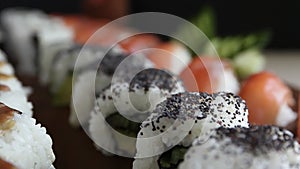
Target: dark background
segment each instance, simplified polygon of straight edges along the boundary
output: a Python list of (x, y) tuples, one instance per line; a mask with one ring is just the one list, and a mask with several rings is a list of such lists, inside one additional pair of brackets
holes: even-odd
[[(278, 0), (273, 1), (253, 0), (236, 1), (230, 0), (212, 0), (208, 1), (202, 0), (187, 0), (183, 1), (171, 0), (131, 0), (130, 11), (131, 13), (148, 11), (153, 11), (169, 13), (188, 19), (194, 14), (198, 12), (204, 5), (211, 5), (216, 12), (217, 20), (217, 32), (219, 36), (234, 35), (234, 34), (245, 33), (267, 29), (272, 31), (272, 38), (267, 48), (278, 49), (300, 49), (300, 1), (284, 0), (286, 1)], [(47, 12), (77, 13), (83, 10), (81, 6), (83, 0), (1, 0), (0, 5), (0, 10), (7, 7), (22, 6), (32, 7), (41, 9)]]

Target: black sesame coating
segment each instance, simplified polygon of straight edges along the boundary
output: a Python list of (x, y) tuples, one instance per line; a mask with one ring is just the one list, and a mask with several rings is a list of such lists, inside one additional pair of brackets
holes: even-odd
[(129, 84), (130, 82), (134, 77), (137, 74), (145, 69), (154, 67), (153, 66), (153, 63), (147, 59), (144, 55), (140, 54), (133, 54), (135, 55), (130, 55), (126, 57), (123, 61), (118, 67), (115, 72), (114, 75), (115, 78), (113, 78), (112, 83), (117, 82), (125, 82)]
[[(54, 61), (58, 60), (63, 57), (71, 57), (69, 56), (77, 58), (80, 52), (82, 51), (83, 45), (76, 44), (72, 46), (71, 47), (64, 50), (59, 50), (61, 51), (57, 52), (56, 56), (54, 57)], [(90, 52), (95, 54), (99, 52), (104, 52), (105, 50), (105, 48), (97, 46), (89, 45), (84, 47), (84, 50), (86, 50)]]
[(111, 85), (109, 85), (107, 86), (101, 90), (101, 91), (96, 93), (95, 96), (96, 96), (96, 100), (101, 99), (103, 101), (107, 100), (105, 99), (112, 100), (113, 100), (113, 98), (110, 92), (109, 91), (109, 95), (106, 91), (108, 90), (108, 88), (109, 90)]
[(216, 134), (211, 137), (219, 141), (229, 137), (231, 141), (230, 144), (234, 144), (239, 147), (243, 148), (245, 152), (251, 152), (254, 154), (262, 154), (260, 153), (266, 154), (272, 150), (279, 151), (284, 151), (290, 148), (295, 148), (296, 153), (300, 153), (299, 147), (294, 147), (295, 140), (294, 139), (293, 134), (289, 131), (285, 129), (275, 126), (251, 126), (248, 128), (241, 127), (233, 128), (227, 128), (221, 127), (216, 130)]
[(209, 113), (211, 116), (211, 122), (220, 124), (221, 126), (226, 127), (237, 127), (237, 126), (248, 124), (248, 109), (245, 100), (244, 100), (240, 97), (239, 96), (232, 93), (223, 92), (213, 93), (212, 96), (213, 100), (210, 108)]
[(130, 83), (129, 87), (129, 91), (131, 92), (135, 92), (135, 89), (144, 89), (145, 92), (148, 92), (150, 87), (156, 86), (160, 89), (169, 91), (170, 92), (176, 88), (176, 84), (180, 81), (178, 77), (177, 77), (171, 73), (165, 70), (161, 70), (153, 68), (150, 68), (143, 70), (136, 75), (134, 77)]
[[(71, 47), (64, 50), (60, 50), (55, 56), (53, 60), (52, 64), (55, 65), (63, 59), (68, 59), (69, 61), (67, 66), (69, 67), (69, 70), (72, 75), (74, 67), (76, 61), (79, 55), (81, 53), (79, 52), (86, 51), (82, 53), (81, 54), (85, 56), (87, 55), (91, 56), (95, 56), (95, 59), (97, 59), (97, 57), (102, 58), (103, 56), (102, 57), (103, 53), (107, 50), (104, 48), (99, 46), (89, 45), (83, 46), (83, 45), (76, 44), (72, 46)], [(77, 70), (79, 72), (89, 69), (93, 70), (98, 67), (97, 62), (93, 63), (91, 63)], [(84, 50), (83, 49), (84, 46)]]
[[(232, 123), (236, 121), (239, 123), (238, 117), (243, 117), (247, 118), (248, 110), (245, 101), (240, 98), (240, 97), (230, 93), (221, 92), (213, 94), (192, 92), (185, 92), (181, 93), (173, 94), (164, 101), (158, 104), (152, 114), (156, 115), (152, 117), (151, 121), (159, 121), (160, 118), (165, 117), (182, 120), (185, 121), (188, 117), (196, 120), (200, 120), (207, 117), (209, 114), (211, 117), (211, 122), (216, 122), (222, 126), (227, 127), (227, 123)], [(223, 99), (220, 103), (215, 101), (217, 97), (221, 97)], [(233, 111), (228, 109), (234, 107)], [(247, 123), (247, 119), (242, 120)], [(226, 116), (232, 117), (228, 119)], [(201, 111), (201, 114), (197, 113)]]
[(99, 68), (100, 71), (110, 76), (112, 76), (114, 73), (116, 69), (120, 64), (126, 57), (127, 56), (126, 54), (121, 52), (117, 52), (109, 51), (104, 57), (101, 61)]
[(155, 125), (159, 123), (161, 118), (167, 118), (175, 120), (177, 119), (182, 121), (186, 121), (188, 119), (194, 119), (197, 124), (197, 120), (201, 120), (209, 116), (210, 120), (209, 123), (216, 123), (224, 127), (235, 127), (240, 126), (240, 124), (248, 125), (248, 121), (247, 118), (248, 114), (248, 110), (245, 101), (238, 96), (231, 93), (221, 92), (213, 94), (202, 93), (192, 92), (185, 92), (172, 95), (162, 102), (157, 105), (149, 119), (147, 119), (142, 127), (146, 127), (150, 124)]
[[(175, 94), (170, 97), (169, 97), (164, 101), (158, 104), (150, 117), (143, 123), (141, 127), (145, 128), (151, 125), (152, 126), (154, 132), (158, 127), (162, 129), (162, 133), (165, 129), (164, 127), (159, 127), (159, 126), (164, 124), (160, 124), (160, 119), (165, 118), (174, 119), (174, 120), (178, 119), (182, 121), (186, 121), (189, 117), (189, 119), (200, 120), (206, 118), (209, 109), (210, 103), (212, 99), (210, 95), (206, 93), (196, 93), (184, 92), (182, 93)], [(200, 111), (201, 113), (199, 114), (195, 113)]]

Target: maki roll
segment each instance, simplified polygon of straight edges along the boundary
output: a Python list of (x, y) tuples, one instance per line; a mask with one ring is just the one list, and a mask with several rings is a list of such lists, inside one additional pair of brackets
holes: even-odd
[(17, 63), (17, 70), (23, 73), (32, 74), (32, 76), (35, 72), (36, 65), (34, 64), (35, 62), (36, 50), (35, 50), (32, 38), (35, 31), (44, 25), (43, 24), (47, 17), (45, 14), (40, 11), (36, 10), (29, 10), (17, 8), (13, 8), (11, 9), (7, 9), (1, 12), (1, 22), (3, 27), (4, 35), (4, 47)]
[[(100, 93), (98, 98), (97, 98), (95, 107), (91, 114), (91, 116), (89, 128), (90, 134), (96, 145), (103, 148), (108, 151), (120, 155), (124, 155), (129, 157), (133, 157), (135, 153), (135, 139), (140, 128), (141, 121), (145, 119), (158, 103), (165, 99), (172, 94), (183, 92), (184, 88), (180, 79), (168, 72), (151, 68), (142, 71), (135, 75), (135, 76), (130, 83), (126, 82), (122, 82), (111, 84), (111, 86)], [(105, 134), (105, 138), (103, 138), (103, 134)]]
[(248, 111), (244, 100), (237, 96), (231, 93), (220, 92), (212, 94), (192, 92), (194, 93), (185, 92), (183, 93), (175, 94), (158, 104), (150, 116), (142, 123), (140, 132), (139, 130), (136, 147), (137, 151), (133, 165), (133, 168), (138, 169), (146, 169), (171, 168), (178, 165), (183, 159), (184, 152), (191, 146), (193, 141), (197, 138), (201, 142), (205, 142), (211, 134), (213, 130), (221, 126), (228, 128), (238, 127), (236, 126), (248, 127)]
[(1, 16), (1, 22), (3, 26), (4, 37), (4, 47), (17, 63), (17, 70), (22, 73), (32, 75), (36, 74), (39, 68), (42, 70), (40, 76), (42, 82), (47, 82), (48, 78), (48, 71), (51, 59), (53, 58), (53, 54), (57, 52), (60, 49), (68, 45), (72, 42), (73, 38), (73, 34), (72, 30), (65, 26), (62, 21), (51, 17), (41, 11), (37, 10), (21, 8), (9, 8), (2, 11)]
[[(82, 123), (82, 124), (87, 122), (89, 118), (89, 115), (93, 108), (95, 101), (95, 92), (99, 93), (113, 83), (119, 83), (120, 81), (127, 82), (133, 77), (133, 75), (144, 69), (153, 67), (153, 64), (146, 58), (142, 55), (139, 54), (126, 56), (128, 55), (124, 51), (117, 47), (115, 47), (104, 56), (102, 55), (99, 66), (94, 64), (94, 69), (90, 68), (93, 66), (87, 67), (86, 71), (82, 71), (78, 74), (73, 86), (71, 109), (70, 122), (73, 126), (79, 126), (78, 118)], [(93, 79), (96, 82), (93, 85)], [(95, 68), (97, 72), (95, 76)]]
[(33, 36), (36, 48), (37, 53), (35, 61), (39, 63), (37, 63), (39, 71), (38, 73), (39, 79), (42, 84), (48, 84), (50, 79), (51, 67), (54, 58), (58, 52), (62, 50), (67, 49), (74, 44), (73, 40), (74, 36), (73, 30), (67, 27), (61, 20), (53, 18), (49, 18), (49, 21), (34, 34)]
[(251, 168), (260, 169), (298, 169), (300, 166), (300, 147), (298, 143), (294, 138), (292, 133), (285, 129), (274, 126), (251, 126), (247, 128), (242, 127), (232, 128), (219, 127), (206, 143), (199, 143), (195, 141), (194, 145), (188, 150), (184, 157), (184, 161), (180, 164), (179, 169), (213, 169), (217, 168), (232, 169), (247, 169)]
[[(96, 64), (99, 59), (102, 59), (104, 55), (106, 49), (101, 47), (95, 46), (87, 46), (82, 50), (83, 45), (74, 45), (69, 48), (62, 50), (54, 57), (51, 68), (50, 81), (50, 90), (53, 96), (53, 100), (55, 105), (67, 105), (70, 103), (72, 90), (72, 84), (73, 76), (76, 82), (81, 78), (81, 74), (85, 74), (85, 73), (96, 69)], [(80, 70), (74, 72), (75, 63), (77, 63)], [(79, 63), (78, 59), (79, 55), (84, 59)], [(108, 79), (105, 79), (104, 82), (108, 81)]]

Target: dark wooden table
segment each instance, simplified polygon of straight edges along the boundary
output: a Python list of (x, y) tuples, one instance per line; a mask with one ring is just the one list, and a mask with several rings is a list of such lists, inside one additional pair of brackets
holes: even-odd
[(114, 156), (112, 157), (107, 157), (101, 154), (101, 152), (97, 151), (94, 146), (91, 139), (88, 137), (82, 129), (75, 129), (70, 126), (68, 122), (69, 111), (69, 107), (54, 107), (51, 103), (51, 99), (50, 95), (46, 86), (42, 86), (39, 84), (37, 79), (33, 77), (23, 76), (19, 75), (18, 78), (22, 81), (24, 85), (29, 86), (33, 88), (33, 93), (30, 97), (30, 101), (33, 103), (34, 109), (34, 116), (37, 120), (39, 124), (40, 123), (47, 128), (47, 132), (51, 135), (53, 142), (53, 146), (56, 156), (56, 160), (54, 164), (57, 169), (97, 169), (101, 168), (106, 169), (128, 169), (132, 167), (132, 159), (121, 157)]

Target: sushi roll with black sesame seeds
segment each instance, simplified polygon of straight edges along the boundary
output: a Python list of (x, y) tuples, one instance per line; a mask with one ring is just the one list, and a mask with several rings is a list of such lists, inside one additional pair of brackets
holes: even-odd
[(133, 165), (133, 169), (150, 169), (167, 168), (178, 165), (183, 159), (184, 153), (196, 138), (200, 141), (205, 142), (209, 137), (213, 130), (221, 126), (228, 128), (231, 128), (239, 126), (248, 127), (248, 111), (244, 100), (237, 96), (231, 93), (220, 92), (214, 94), (200, 93), (194, 92), (192, 93), (186, 92), (173, 95), (157, 105), (157, 106), (151, 114), (149, 118), (142, 123), (140, 132), (139, 130), (136, 147), (137, 151)]
[[(141, 71), (129, 82), (123, 82), (115, 83), (99, 94), (94, 110), (92, 111), (89, 128), (91, 136), (96, 144), (97, 145), (101, 145), (105, 142), (105, 147), (111, 151), (123, 154), (123, 153), (127, 156), (134, 156), (135, 152), (135, 141), (126, 141), (128, 137), (121, 137), (120, 134), (130, 137), (136, 138), (142, 120), (146, 119), (149, 114), (157, 104), (172, 94), (183, 92), (184, 88), (180, 79), (174, 75), (166, 71), (158, 70), (153, 68), (149, 68)], [(103, 134), (107, 135), (106, 136), (104, 141)]]
[(120, 109), (123, 115), (131, 117), (138, 115), (141, 117), (132, 117), (140, 121), (145, 119), (148, 115), (147, 112), (151, 112), (159, 102), (163, 101), (167, 97), (174, 94), (186, 91), (181, 80), (170, 72), (166, 70), (161, 70), (153, 68), (149, 68), (141, 71), (134, 76), (130, 83), (126, 82), (122, 82), (114, 83), (111, 87), (112, 92), (112, 96), (114, 100), (114, 103), (118, 110)]
[[(78, 127), (79, 123), (78, 118), (79, 118), (81, 122), (85, 123), (88, 121), (90, 112), (92, 111), (95, 101), (95, 94), (94, 92), (98, 93), (115, 82), (125, 81), (129, 81), (132, 76), (136, 73), (144, 69), (153, 67), (153, 64), (144, 56), (139, 54), (127, 56), (118, 46), (116, 46), (104, 56), (99, 65), (91, 65), (97, 68), (97, 72), (95, 76), (95, 69), (88, 69), (79, 73), (75, 81), (74, 86), (72, 93), (73, 96), (71, 102), (71, 114), (69, 120), (72, 126)], [(95, 84), (87, 82), (93, 82), (94, 79)]]
[(199, 143), (195, 140), (194, 144), (187, 152), (184, 157), (184, 161), (179, 165), (179, 169), (213, 169), (217, 168), (230, 169), (296, 169), (300, 168), (300, 147), (298, 143), (294, 138), (292, 133), (285, 129), (274, 126), (251, 126), (247, 128), (242, 127), (232, 128), (219, 127), (206, 143)]

